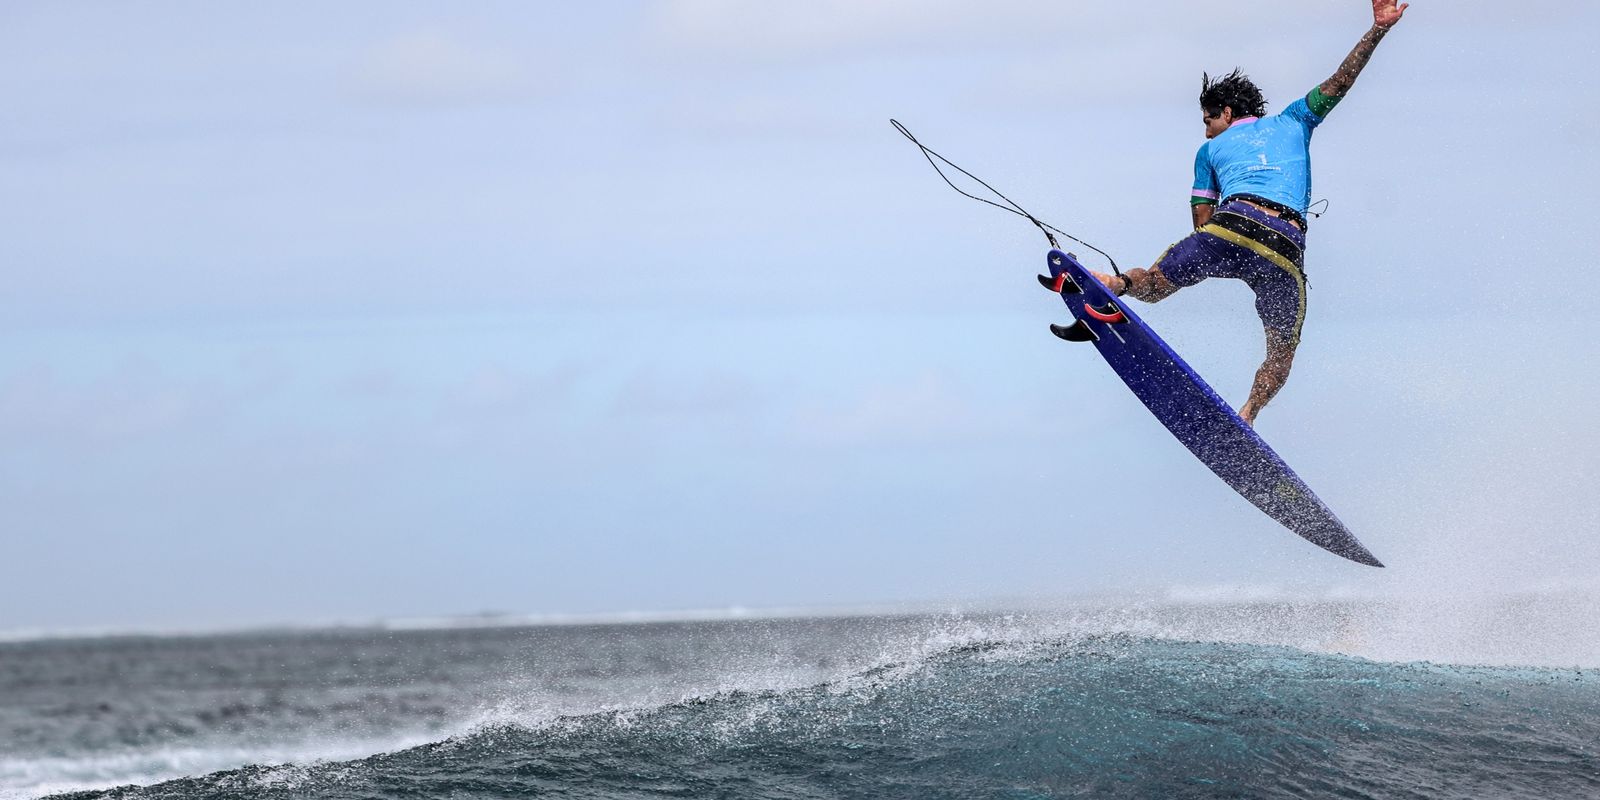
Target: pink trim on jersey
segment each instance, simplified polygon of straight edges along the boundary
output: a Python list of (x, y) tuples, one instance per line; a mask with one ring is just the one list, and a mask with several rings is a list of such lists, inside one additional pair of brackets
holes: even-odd
[(1251, 116), (1253, 117), (1247, 117), (1234, 120), (1230, 125), (1230, 128), (1238, 126), (1242, 124), (1255, 122), (1258, 121), (1259, 117)]
[(1216, 200), (1221, 198), (1220, 192), (1201, 189), (1192, 189), (1192, 196)]

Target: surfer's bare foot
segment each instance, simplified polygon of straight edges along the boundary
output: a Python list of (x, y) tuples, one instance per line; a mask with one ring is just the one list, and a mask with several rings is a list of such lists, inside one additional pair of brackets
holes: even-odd
[(1115, 296), (1121, 296), (1127, 293), (1132, 287), (1132, 281), (1125, 275), (1111, 275), (1091, 271), (1092, 275)]
[(1249, 426), (1253, 428), (1255, 418), (1259, 412), (1259, 408), (1255, 404), (1247, 402), (1239, 411), (1239, 417)]
[(1118, 275), (1109, 275), (1104, 273), (1090, 272), (1114, 295), (1119, 296), (1128, 295), (1144, 302), (1155, 303), (1178, 291), (1179, 287), (1171, 282), (1157, 266), (1148, 269), (1138, 268), (1131, 269)]

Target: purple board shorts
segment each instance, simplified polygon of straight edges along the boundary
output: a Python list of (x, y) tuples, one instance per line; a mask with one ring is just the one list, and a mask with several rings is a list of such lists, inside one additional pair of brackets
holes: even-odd
[(1245, 202), (1229, 199), (1219, 206), (1208, 223), (1170, 247), (1155, 264), (1169, 280), (1178, 287), (1192, 286), (1208, 278), (1231, 278), (1245, 281), (1256, 294), (1256, 309), (1265, 327), (1286, 335), (1293, 343), (1299, 341), (1306, 310), (1306, 284), (1303, 267), (1304, 233), (1289, 221), (1269, 214)]

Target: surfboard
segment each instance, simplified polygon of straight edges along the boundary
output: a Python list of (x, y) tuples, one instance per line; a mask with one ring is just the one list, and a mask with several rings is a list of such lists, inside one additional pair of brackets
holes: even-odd
[(1071, 255), (1054, 249), (1048, 253), (1049, 276), (1039, 275), (1039, 282), (1060, 295), (1076, 320), (1069, 326), (1051, 325), (1052, 333), (1069, 341), (1092, 342), (1103, 358), (1150, 411), (1202, 463), (1249, 502), (1294, 533), (1324, 549), (1355, 562), (1376, 567), (1383, 566), (1282, 459), (1233, 409), (1119, 298), (1115, 297)]

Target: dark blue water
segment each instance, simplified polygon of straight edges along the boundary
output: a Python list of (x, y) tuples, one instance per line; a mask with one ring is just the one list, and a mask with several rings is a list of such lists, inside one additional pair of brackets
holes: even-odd
[(1373, 797), (1600, 797), (1600, 677), (1579, 669), (1498, 668), (1386, 663), (1278, 646), (1044, 631), (1013, 621), (909, 617), (411, 632), (354, 632), (0, 644), (0, 772), (12, 797), (121, 781), (135, 785), (81, 792), (75, 797), (142, 798), (712, 798)]

